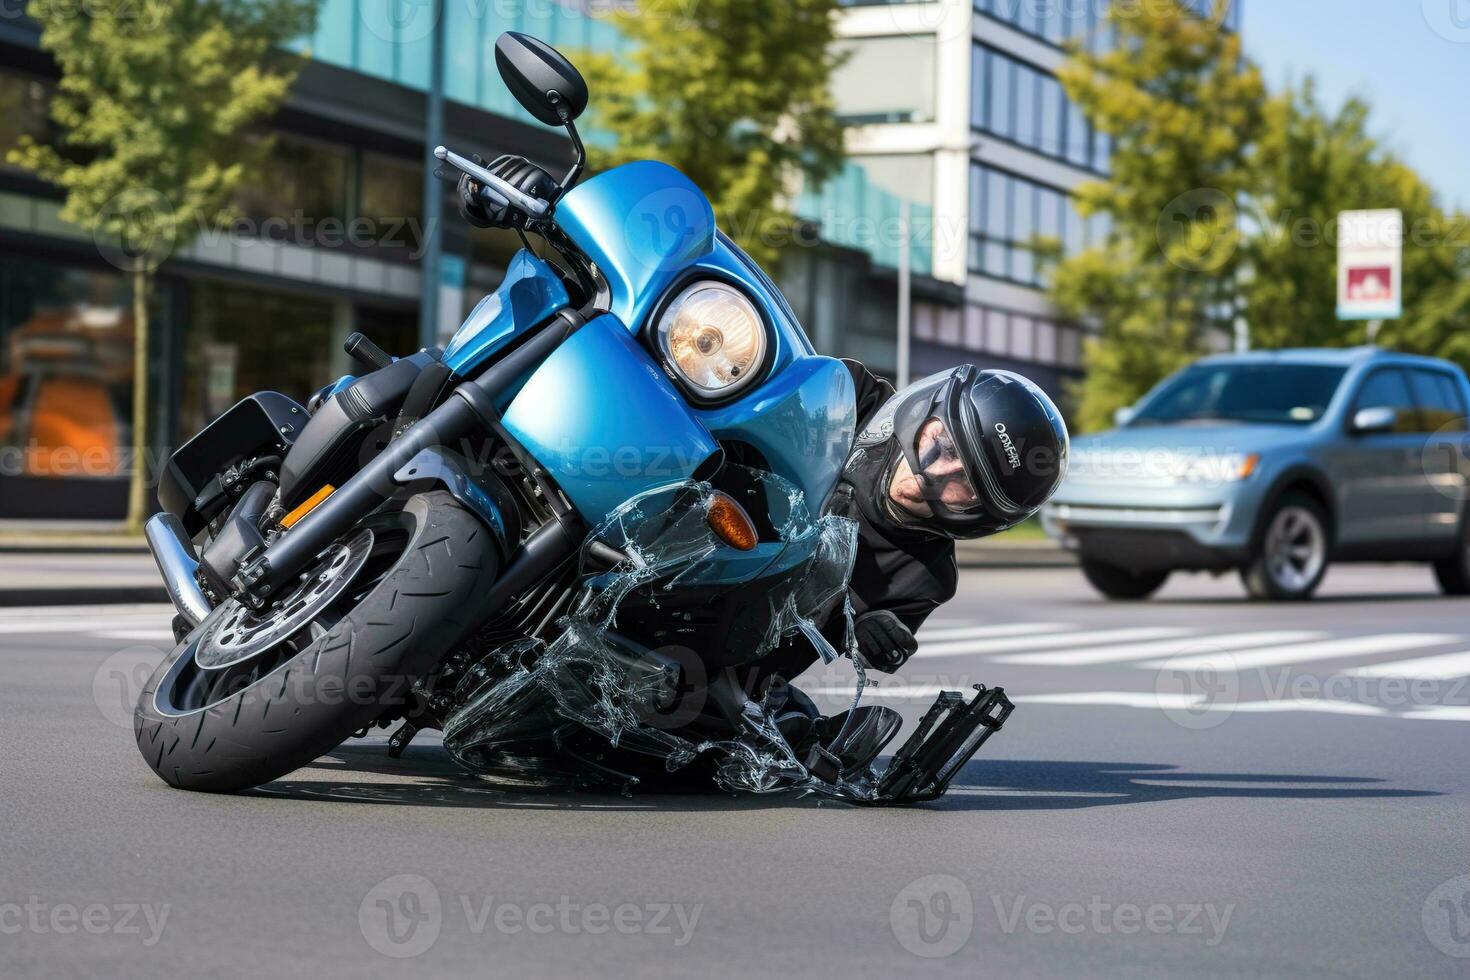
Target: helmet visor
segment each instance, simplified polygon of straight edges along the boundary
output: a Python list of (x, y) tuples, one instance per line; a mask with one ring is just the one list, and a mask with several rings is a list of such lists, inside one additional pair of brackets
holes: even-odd
[(939, 503), (946, 511), (969, 512), (980, 508), (980, 497), (967, 473), (953, 436), (940, 418), (931, 418), (920, 428), (915, 449), (915, 458), (919, 466), (917, 475), (905, 457), (899, 464), (890, 487), (890, 495), (894, 503), (915, 516), (933, 517), (932, 503)]

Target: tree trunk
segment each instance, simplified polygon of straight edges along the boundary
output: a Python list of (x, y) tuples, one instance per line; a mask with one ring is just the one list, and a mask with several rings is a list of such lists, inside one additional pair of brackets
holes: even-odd
[(140, 264), (133, 273), (134, 360), (133, 379), (132, 424), (133, 457), (130, 471), (127, 528), (130, 533), (140, 533), (149, 511), (147, 495), (149, 486), (147, 466), (148, 456), (148, 297), (149, 279), (148, 272)]

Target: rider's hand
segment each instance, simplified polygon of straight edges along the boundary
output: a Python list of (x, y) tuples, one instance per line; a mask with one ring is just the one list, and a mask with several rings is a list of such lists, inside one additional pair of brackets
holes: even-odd
[[(460, 177), (457, 187), (461, 216), (472, 225), (482, 228), (492, 227), (496, 222), (488, 212), (484, 202), (480, 195), (480, 184), (467, 174)], [(471, 154), (472, 161), (481, 166), (486, 166), (486, 161), (477, 154)]]
[(864, 667), (886, 673), (892, 673), (902, 667), (917, 649), (918, 643), (912, 632), (890, 611), (878, 610), (862, 614), (855, 620), (855, 628), (859, 659)]

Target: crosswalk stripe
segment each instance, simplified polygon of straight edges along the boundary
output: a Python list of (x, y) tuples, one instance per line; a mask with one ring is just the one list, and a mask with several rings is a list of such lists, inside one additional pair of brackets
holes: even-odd
[(919, 643), (925, 643), (961, 639), (976, 639), (1025, 635), (1035, 633), (1047, 633), (1073, 629), (1077, 627), (1053, 623), (1006, 623), (994, 625), (935, 629), (924, 628), (918, 635)]
[(1346, 672), (1350, 676), (1379, 678), (1386, 677), (1420, 680), (1447, 680), (1470, 676), (1470, 651), (1449, 654), (1381, 663), (1354, 669)]
[(156, 643), (168, 643), (171, 647), (174, 643), (174, 636), (171, 630), (163, 629), (132, 629), (128, 630), (113, 630), (91, 631), (89, 635), (102, 639), (126, 640), (130, 641)]
[(953, 641), (927, 644), (922, 642), (915, 656), (927, 657), (1054, 648), (1062, 646), (1165, 639), (1197, 634), (1195, 629), (1153, 627), (1081, 632), (1058, 632), (1049, 635)]
[(1141, 669), (1161, 669), (1166, 667), (1177, 670), (1213, 669), (1242, 670), (1263, 667), (1288, 665), (1340, 658), (1352, 657), (1446, 644), (1464, 639), (1461, 635), (1439, 634), (1389, 634), (1383, 635), (1363, 636), (1296, 645), (1169, 658), (1146, 662), (1136, 665)]
[(1136, 644), (1075, 649), (1055, 652), (1022, 654), (995, 658), (994, 663), (1036, 666), (1083, 666), (1118, 663), (1187, 652), (1193, 648), (1207, 646), (1213, 649), (1234, 649), (1264, 647), (1280, 644), (1309, 642), (1325, 639), (1328, 633), (1309, 631), (1280, 631), (1251, 633), (1230, 634), (1183, 641), (1173, 640)]
[(112, 617), (92, 619), (74, 619), (55, 621), (34, 620), (30, 621), (8, 621), (0, 620), (0, 634), (11, 634), (32, 635), (56, 633), (78, 633), (110, 628), (122, 628), (157, 623), (160, 619), (152, 614), (134, 617)]

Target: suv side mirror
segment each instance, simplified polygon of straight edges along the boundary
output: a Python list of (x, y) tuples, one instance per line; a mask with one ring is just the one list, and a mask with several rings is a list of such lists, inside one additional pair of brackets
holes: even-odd
[(589, 100), (588, 88), (580, 72), (563, 56), (551, 46), (531, 36), (515, 32), (505, 32), (498, 38), (495, 48), (495, 57), (498, 70), (507, 87), (522, 107), (542, 123), (553, 126), (567, 126), (583, 113)]
[(1113, 419), (1115, 426), (1119, 428), (1125, 427), (1137, 416), (1138, 412), (1137, 406), (1127, 406), (1119, 408), (1114, 412)]
[(1354, 434), (1371, 434), (1392, 432), (1397, 428), (1399, 417), (1397, 410), (1389, 407), (1374, 407), (1360, 410), (1353, 417), (1351, 428)]

